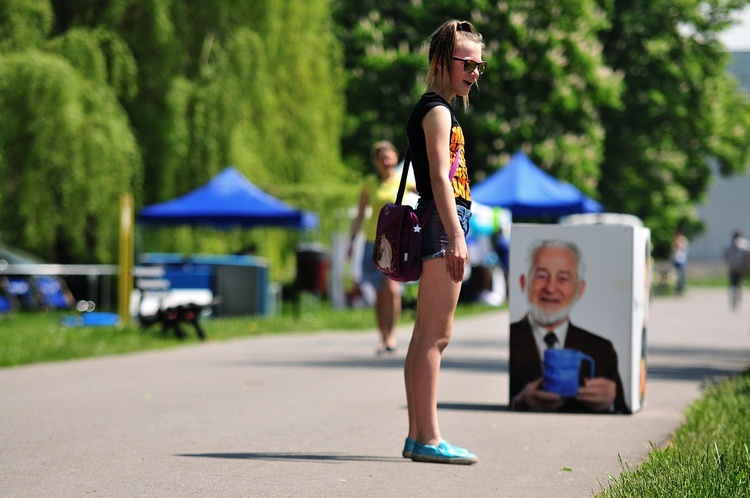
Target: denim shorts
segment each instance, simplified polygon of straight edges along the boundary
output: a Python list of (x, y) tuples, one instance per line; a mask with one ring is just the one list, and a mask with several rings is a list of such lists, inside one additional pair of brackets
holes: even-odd
[[(447, 247), (449, 243), (448, 237), (442, 223), (439, 214), (438, 209), (434, 207), (430, 218), (425, 225), (423, 229), (422, 244), (422, 259), (423, 261), (441, 257), (445, 257)], [(469, 231), (469, 224), (472, 212), (469, 209), (460, 205), (456, 205), (459, 220), (465, 236)], [(420, 202), (417, 207), (416, 212), (418, 216), (422, 215), (432, 201)]]
[(384, 285), (386, 277), (376, 266), (372, 259), (372, 255), (374, 251), (374, 242), (368, 242), (365, 243), (362, 264), (362, 283), (367, 283), (373, 286), (376, 291), (384, 290), (385, 286)]

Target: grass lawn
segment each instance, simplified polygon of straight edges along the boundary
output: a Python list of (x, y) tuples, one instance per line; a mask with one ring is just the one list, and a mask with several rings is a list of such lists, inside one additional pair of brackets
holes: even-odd
[(627, 469), (617, 478), (611, 478), (610, 487), (598, 495), (605, 498), (658, 497), (662, 498), (683, 497), (729, 498), (750, 497), (750, 369), (741, 376), (708, 386), (700, 399), (691, 405), (687, 411), (685, 423), (675, 432), (669, 445), (663, 448), (654, 448), (645, 462), (636, 469)]
[[(619, 477), (611, 477), (598, 496), (605, 498), (665, 498), (682, 497), (731, 498), (750, 497), (750, 368), (743, 375), (708, 385), (701, 398), (692, 404), (685, 412), (685, 423), (675, 431), (668, 445), (663, 448), (653, 448), (647, 460), (636, 468), (625, 467)], [(728, 287), (727, 278), (718, 276), (697, 281), (688, 280), (687, 286), (716, 287)], [(750, 282), (745, 278), (743, 288), (750, 291)]]
[[(144, 330), (137, 324), (119, 328), (113, 327), (67, 327), (61, 324), (62, 317), (76, 312), (17, 312), (0, 315), (0, 368), (17, 365), (50, 361), (57, 361), (174, 347), (199, 341), (191, 326), (184, 326), (188, 339), (182, 340), (162, 334), (159, 325)], [(310, 295), (302, 294), (298, 314), (289, 303), (284, 302), (279, 316), (261, 317), (211, 318), (200, 321), (209, 340), (222, 340), (266, 334), (285, 333), (308, 333), (325, 330), (336, 331), (373, 331), (376, 327), (372, 308), (353, 308), (333, 310), (328, 302), (320, 302)], [(455, 316), (494, 311), (499, 308), (486, 305), (460, 303)], [(688, 280), (687, 286), (727, 286), (726, 279)], [(401, 318), (401, 323), (413, 323), (414, 311), (406, 308)], [(409, 288), (405, 294), (406, 299), (415, 299), (415, 288)], [(668, 298), (671, 293), (667, 292), (657, 297)], [(750, 278), (745, 283), (750, 287)]]
[[(74, 312), (18, 312), (0, 315), (0, 367), (52, 361), (59, 361), (156, 349), (172, 348), (199, 341), (191, 325), (182, 326), (188, 337), (179, 341), (172, 335), (164, 335), (159, 324), (144, 330), (136, 323), (123, 327), (69, 327), (62, 324), (63, 317), (78, 314)], [(222, 340), (267, 334), (286, 333), (311, 333), (319, 331), (374, 331), (376, 326), (373, 308), (333, 310), (328, 302), (319, 302), (312, 297), (303, 295), (298, 313), (286, 302), (280, 316), (209, 318), (200, 321), (209, 340)], [(457, 311), (457, 316), (498, 310), (500, 308), (477, 304), (461, 304)], [(413, 310), (405, 309), (400, 323), (413, 323), (414, 315)]]

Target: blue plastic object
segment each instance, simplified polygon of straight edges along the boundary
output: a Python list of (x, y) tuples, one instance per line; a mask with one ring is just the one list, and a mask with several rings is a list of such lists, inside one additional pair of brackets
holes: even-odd
[(62, 318), (62, 324), (68, 326), (118, 326), (120, 322), (118, 314), (106, 312), (88, 312), (78, 316), (66, 316)]

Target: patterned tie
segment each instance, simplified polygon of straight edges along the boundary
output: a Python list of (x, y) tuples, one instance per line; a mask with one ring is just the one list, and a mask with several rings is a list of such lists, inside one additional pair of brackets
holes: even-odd
[(554, 344), (558, 342), (557, 337), (555, 333), (550, 331), (546, 334), (544, 338), (544, 342), (546, 343), (548, 349), (553, 348), (554, 348)]

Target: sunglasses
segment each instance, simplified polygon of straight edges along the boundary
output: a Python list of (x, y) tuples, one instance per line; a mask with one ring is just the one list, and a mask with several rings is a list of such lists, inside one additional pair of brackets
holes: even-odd
[(477, 62), (473, 60), (469, 59), (464, 59), (453, 56), (453, 60), (463, 62), (463, 71), (467, 73), (473, 72), (475, 68), (478, 69), (479, 74), (482, 75), (487, 67), (487, 62)]

